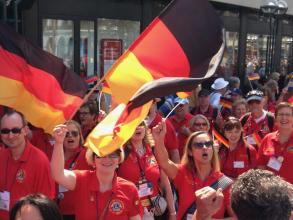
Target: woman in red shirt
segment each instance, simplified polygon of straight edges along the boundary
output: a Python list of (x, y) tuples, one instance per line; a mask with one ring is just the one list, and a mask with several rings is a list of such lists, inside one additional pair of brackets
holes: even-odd
[[(195, 191), (206, 186), (210, 186), (216, 189), (221, 188), (223, 189), (224, 201), (220, 209), (213, 217), (215, 219), (224, 219), (224, 215), (227, 210), (228, 216), (234, 216), (230, 207), (229, 190), (232, 182), (233, 181), (220, 172), (220, 167), (217, 153), (214, 148), (212, 139), (209, 133), (205, 131), (200, 131), (192, 133), (189, 137), (186, 144), (183, 158), (182, 159), (181, 164), (176, 164), (169, 160), (167, 152), (164, 146), (164, 137), (166, 132), (165, 123), (163, 122), (153, 128), (153, 136), (155, 140), (155, 154), (160, 167), (164, 170), (168, 177), (173, 180), (176, 188), (177, 188), (179, 196), (179, 207), (177, 219), (191, 219), (196, 207), (196, 202)], [(234, 217), (228, 217), (227, 219), (234, 219)]]
[[(155, 142), (152, 139), (151, 134), (144, 122), (136, 128), (135, 132), (125, 147), (126, 157), (125, 161), (121, 164), (117, 172), (119, 176), (132, 182), (137, 186), (142, 206), (144, 207), (145, 215), (149, 215), (154, 205), (154, 202), (159, 194), (164, 192), (169, 212), (169, 220), (173, 218), (176, 219), (176, 213), (174, 205), (172, 192), (170, 184), (168, 179), (164, 172), (160, 170), (154, 155), (151, 148), (151, 142)], [(159, 214), (164, 214), (162, 213), (156, 213)]]
[(220, 148), (219, 153), (221, 164), (221, 170), (223, 173), (231, 178), (237, 178), (239, 175), (252, 168), (256, 168), (257, 164), (257, 152), (254, 147), (248, 144), (244, 139), (243, 135), (243, 131), (241, 123), (237, 118), (233, 117), (229, 117), (225, 122), (223, 128), (224, 134), (228, 141), (229, 148), (223, 145)]
[(95, 220), (99, 219), (108, 220), (116, 220), (114, 219), (124, 220), (128, 219), (133, 220), (140, 220), (142, 211), (140, 204), (137, 190), (134, 184), (117, 176), (115, 171), (124, 158), (123, 150), (117, 150), (107, 156), (101, 157), (89, 150), (87, 152), (86, 157), (90, 165), (94, 165), (96, 169), (94, 170), (73, 171), (64, 169), (64, 159), (63, 144), (68, 128), (66, 125), (59, 125), (55, 127), (53, 135), (56, 141), (54, 147), (51, 162), (51, 170), (53, 178), (61, 185), (70, 190), (74, 190), (75, 212), (76, 220)]

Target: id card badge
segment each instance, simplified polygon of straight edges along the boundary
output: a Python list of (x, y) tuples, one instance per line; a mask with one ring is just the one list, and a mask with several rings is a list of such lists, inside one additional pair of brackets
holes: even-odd
[(236, 168), (244, 168), (244, 161), (234, 161), (233, 163), (233, 167)]
[(256, 143), (253, 137), (251, 136), (253, 135), (248, 135), (247, 137), (246, 135), (246, 140), (248, 144), (252, 145), (256, 145)]
[(139, 185), (138, 190), (139, 196), (140, 198), (152, 195), (153, 193), (153, 187), (151, 182), (145, 182), (140, 184)]
[(6, 191), (2, 192), (0, 192), (0, 210), (2, 210), (9, 211), (10, 197), (10, 192)]
[(68, 191), (68, 189), (61, 185), (59, 185), (58, 188), (59, 193), (63, 193)]
[(276, 171), (279, 171), (282, 165), (282, 163), (275, 157), (270, 157), (269, 162), (268, 160), (267, 166)]

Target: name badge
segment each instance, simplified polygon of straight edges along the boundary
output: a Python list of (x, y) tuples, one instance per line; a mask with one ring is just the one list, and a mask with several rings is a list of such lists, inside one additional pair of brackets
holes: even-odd
[(2, 210), (9, 211), (10, 197), (10, 192), (6, 191), (2, 192), (0, 192), (0, 210)]
[(187, 214), (186, 216), (186, 220), (192, 220), (193, 216), (193, 214)]
[(276, 171), (279, 171), (282, 165), (282, 161), (281, 163), (277, 158), (273, 157), (270, 157), (269, 162), (268, 160), (267, 166)]
[(244, 161), (234, 161), (233, 163), (233, 167), (236, 168), (244, 168)]
[(253, 137), (251, 136), (253, 135), (248, 135), (247, 137), (246, 135), (246, 140), (248, 144), (252, 145), (256, 145), (256, 143)]
[(67, 192), (68, 190), (68, 189), (61, 185), (59, 185), (58, 188), (59, 193)]
[(139, 184), (139, 186), (138, 190), (139, 196), (140, 198), (148, 196), (153, 194), (153, 187), (151, 182), (144, 182), (146, 183)]

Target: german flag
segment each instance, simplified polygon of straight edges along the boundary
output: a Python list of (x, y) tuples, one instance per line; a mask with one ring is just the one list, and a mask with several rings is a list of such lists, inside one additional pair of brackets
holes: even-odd
[[(225, 48), (224, 35), (221, 21), (217, 13), (207, 0), (173, 0), (169, 5), (144, 31), (130, 47), (113, 65), (105, 77), (113, 98), (116, 102), (121, 104), (116, 113), (110, 114), (97, 126), (86, 141), (86, 146), (88, 146), (97, 153), (103, 154), (107, 154), (121, 146), (132, 136), (136, 128), (146, 116), (151, 104), (149, 102), (155, 98), (177, 93), (189, 91), (196, 87), (198, 83), (214, 74), (221, 60)], [(98, 133), (108, 127), (107, 133)], [(125, 133), (119, 133), (126, 128)]]
[(106, 76), (106, 80), (111, 90), (112, 94), (118, 102), (127, 104), (130, 100), (132, 103), (131, 108), (137, 107), (151, 100), (156, 97), (161, 97), (178, 92), (182, 92), (189, 91), (196, 87), (200, 81), (213, 75), (217, 68), (221, 60), (224, 49), (224, 35), (221, 21), (217, 13), (207, 0), (174, 0), (169, 5), (144, 31), (139, 37), (111, 68)]
[(87, 90), (87, 85), (78, 75), (72, 72), (64, 65), (62, 60), (46, 52), (30, 43), (25, 39), (9, 27), (0, 22), (0, 104), (13, 108), (23, 113), (30, 123), (37, 127), (43, 128), (46, 132), (51, 133), (55, 125), (62, 123), (73, 116), (72, 115), (79, 107), (82, 103)]
[(249, 73), (248, 76), (248, 80), (250, 81), (259, 80), (260, 78), (259, 74), (257, 73)]
[(254, 132), (252, 135), (252, 137), (254, 140), (257, 146), (260, 147), (260, 146), (262, 139), (260, 135), (259, 136), (258, 132)]
[(212, 128), (212, 134), (215, 139), (216, 139), (222, 144), (226, 147), (229, 148), (229, 143), (226, 137), (219, 131), (218, 130), (215, 126)]
[(222, 96), (221, 98), (220, 96), (220, 106), (221, 104), (224, 108), (231, 109), (232, 109), (232, 100), (228, 98)]

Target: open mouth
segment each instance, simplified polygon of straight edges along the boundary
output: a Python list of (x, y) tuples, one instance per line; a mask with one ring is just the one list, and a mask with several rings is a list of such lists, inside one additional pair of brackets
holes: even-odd
[(203, 153), (202, 156), (203, 159), (208, 159), (208, 153)]

